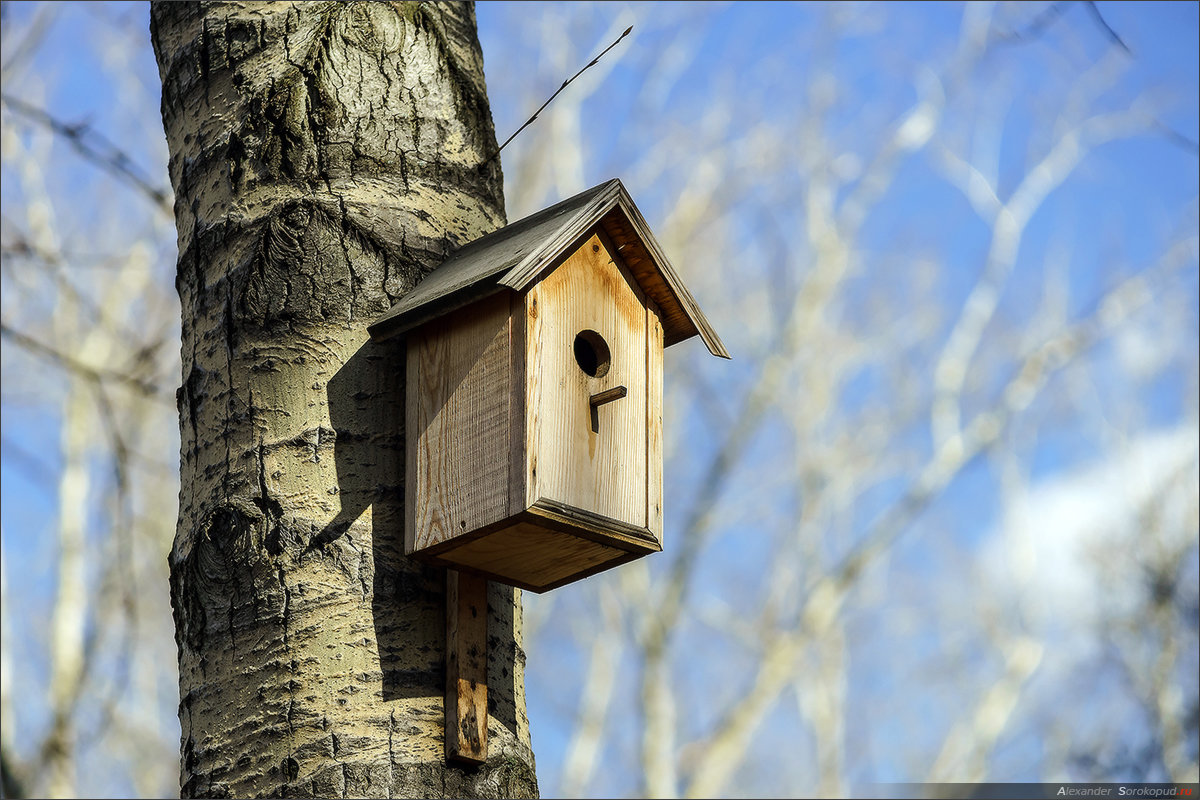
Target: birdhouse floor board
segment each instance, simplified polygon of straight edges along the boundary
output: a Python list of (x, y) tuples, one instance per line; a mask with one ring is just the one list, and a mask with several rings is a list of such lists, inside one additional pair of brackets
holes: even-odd
[(616, 538), (606, 542), (580, 536), (578, 531), (568, 532), (548, 528), (535, 522), (520, 521), (512, 525), (447, 549), (434, 556), (421, 555), (434, 562), (495, 577), (510, 585), (536, 592), (542, 592), (659, 550), (658, 544), (650, 545), (643, 541), (635, 544)]

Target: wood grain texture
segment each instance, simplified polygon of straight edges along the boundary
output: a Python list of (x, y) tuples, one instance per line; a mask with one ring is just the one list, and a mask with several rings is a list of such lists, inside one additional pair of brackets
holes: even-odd
[(673, 344), (688, 338), (699, 329), (688, 320), (687, 311), (680, 304), (672, 301), (673, 290), (656, 264), (653, 256), (645, 244), (640, 239), (639, 232), (624, 210), (618, 205), (604, 215), (601, 221), (603, 229), (613, 242), (617, 252), (646, 294), (660, 305), (662, 320), (670, 333), (669, 342)]
[[(593, 235), (562, 264), (539, 283), (529, 302), (537, 304), (536, 331), (529, 334), (527, 361), (536, 384), (530, 387), (528, 428), (537, 434), (527, 445), (536, 462), (536, 479), (531, 475), (529, 499), (547, 498), (643, 528), (646, 524), (646, 313), (640, 292), (615, 261), (599, 235)], [(576, 361), (573, 344), (578, 333), (589, 330), (600, 334), (611, 352), (611, 366), (601, 377), (588, 376)], [(598, 408), (599, 432), (592, 431), (589, 397), (621, 386), (628, 388), (628, 396)]]
[(594, 408), (625, 397), (628, 393), (627, 387), (619, 386), (598, 393), (593, 395), (589, 398), (589, 405)]
[(511, 417), (513, 356), (511, 350), (509, 292), (492, 296), (438, 320), (410, 334), (408, 345), (408, 456), (410, 480), (406, 537), (407, 552), (420, 550), (493, 523), (509, 514)]
[(446, 577), (446, 652), (445, 747), (447, 759), (472, 764), (483, 763), (487, 757), (487, 619), (487, 580), (477, 575), (448, 570)]
[(527, 401), (526, 396), (528, 376), (527, 351), (528, 324), (525, 318), (526, 299), (521, 295), (510, 293), (510, 387), (511, 395), (509, 399), (509, 460), (508, 464), (509, 496), (508, 514), (512, 516), (523, 512), (527, 506), (527, 466), (530, 459), (527, 432)]
[(573, 535), (642, 554), (661, 550), (658, 539), (647, 528), (630, 525), (596, 513), (543, 498), (528, 509), (527, 517), (540, 526), (569, 533)]
[(521, 503), (521, 509), (528, 508), (538, 497), (538, 465), (541, 430), (536, 423), (539, 416), (536, 401), (542, 391), (543, 376), (532, 356), (536, 349), (536, 343), (540, 341), (543, 329), (541, 291), (540, 286), (535, 285), (525, 293), (523, 298), (524, 336), (525, 355), (523, 361), (525, 365), (523, 404), (522, 412), (524, 419), (524, 460), (522, 472), (524, 496)]
[(463, 534), (413, 554), (428, 561), (453, 568), (456, 564), (449, 558), (455, 549), (522, 522), (545, 529), (556, 531), (621, 549), (644, 554), (662, 550), (658, 538), (648, 528), (638, 527), (551, 500), (541, 499), (531, 507), (512, 516), (475, 531)]

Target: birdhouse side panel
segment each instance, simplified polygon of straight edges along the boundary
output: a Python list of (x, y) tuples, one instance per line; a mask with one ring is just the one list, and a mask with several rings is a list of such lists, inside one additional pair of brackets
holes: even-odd
[(529, 455), (526, 502), (548, 499), (645, 529), (647, 525), (647, 317), (645, 299), (599, 235), (593, 234), (526, 294), (528, 393), (526, 444)]
[[(512, 293), (502, 292), (427, 324), (409, 334), (407, 369), (407, 439), (408, 443), (406, 552), (413, 553), (436, 547), (497, 522), (510, 514), (510, 507), (524, 499), (524, 487), (510, 485), (511, 466), (518, 461), (523, 435), (513, 426), (515, 367), (511, 312)], [(509, 491), (520, 495), (514, 503)]]

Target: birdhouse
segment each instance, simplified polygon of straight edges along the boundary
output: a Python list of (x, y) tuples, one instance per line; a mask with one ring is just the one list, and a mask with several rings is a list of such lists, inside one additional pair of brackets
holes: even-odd
[(621, 182), (612, 180), (472, 242), (450, 256), (369, 329), (375, 340), (406, 334), (406, 552), (415, 557), (540, 593), (662, 549), (662, 397), (664, 348), (698, 334), (715, 356), (730, 356), (669, 263)]

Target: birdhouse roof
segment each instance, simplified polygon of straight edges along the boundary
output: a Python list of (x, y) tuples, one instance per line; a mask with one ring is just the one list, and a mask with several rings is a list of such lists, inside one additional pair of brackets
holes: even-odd
[(536, 281), (546, 268), (584, 237), (598, 225), (610, 238), (643, 292), (658, 305), (663, 323), (664, 345), (669, 346), (698, 334), (712, 354), (729, 359), (728, 352), (665, 255), (620, 179), (613, 179), (484, 236), (455, 251), (368, 329), (377, 341), (403, 332), (501, 289), (523, 290)]

